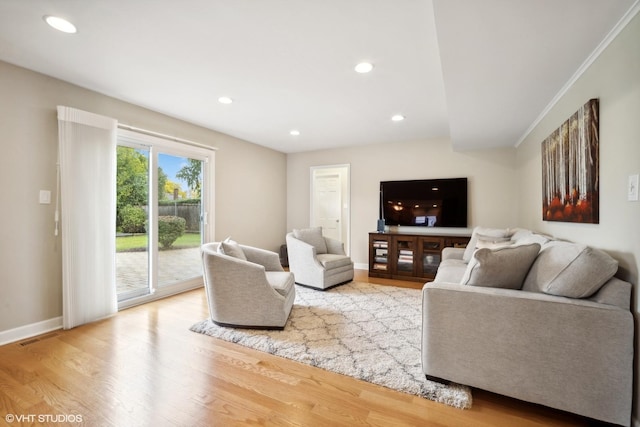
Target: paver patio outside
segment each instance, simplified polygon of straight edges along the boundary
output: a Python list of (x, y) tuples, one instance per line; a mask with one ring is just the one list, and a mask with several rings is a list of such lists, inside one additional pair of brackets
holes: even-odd
[[(180, 249), (162, 250), (158, 252), (158, 286), (166, 285), (195, 277), (202, 276), (202, 264), (199, 247)], [(118, 294), (148, 287), (148, 251), (116, 253), (116, 281)]]

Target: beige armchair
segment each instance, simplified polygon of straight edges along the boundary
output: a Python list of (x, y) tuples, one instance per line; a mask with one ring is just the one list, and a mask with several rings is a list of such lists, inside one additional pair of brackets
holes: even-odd
[(201, 248), (204, 279), (211, 320), (220, 326), (261, 329), (283, 329), (291, 311), (295, 297), (295, 288), (293, 275), (283, 270), (277, 253), (261, 249), (226, 241), (204, 244)]
[(286, 235), (286, 239), (290, 270), (294, 275), (296, 283), (308, 287), (324, 290), (353, 280), (354, 274), (354, 265), (350, 257), (345, 254), (344, 247), (340, 241), (322, 236), (322, 231), (320, 227), (309, 229), (295, 230)]

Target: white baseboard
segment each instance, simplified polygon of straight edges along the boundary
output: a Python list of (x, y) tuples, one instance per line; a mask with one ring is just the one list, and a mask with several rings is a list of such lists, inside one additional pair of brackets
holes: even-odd
[(369, 265), (365, 263), (354, 263), (354, 269), (363, 270), (364, 270), (368, 271), (369, 267)]
[(62, 316), (35, 323), (30, 324), (4, 331), (0, 331), (0, 346), (49, 332), (60, 329), (62, 329)]

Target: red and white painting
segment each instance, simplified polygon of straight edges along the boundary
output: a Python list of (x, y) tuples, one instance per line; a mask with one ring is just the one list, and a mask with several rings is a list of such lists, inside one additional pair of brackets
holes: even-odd
[(543, 216), (542, 220), (598, 224), (599, 218), (599, 99), (591, 99), (542, 142)]

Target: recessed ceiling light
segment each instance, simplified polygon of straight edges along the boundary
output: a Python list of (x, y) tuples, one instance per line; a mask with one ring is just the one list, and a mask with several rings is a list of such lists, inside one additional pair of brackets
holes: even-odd
[(392, 116), (391, 120), (397, 122), (402, 121), (406, 118), (404, 116), (400, 114), (395, 114), (397, 115)]
[(233, 101), (230, 97), (226, 97), (224, 96), (219, 98), (218, 97), (218, 102), (224, 104), (229, 104), (233, 103)]
[(367, 73), (371, 72), (374, 66), (370, 63), (366, 62), (362, 62), (362, 63), (357, 64), (355, 68), (355, 71), (359, 73)]
[(63, 32), (72, 34), (77, 32), (76, 27), (70, 22), (62, 18), (54, 16), (47, 15), (43, 17), (43, 18), (47, 24), (56, 29)]
[(295, 129), (294, 129), (289, 132), (291, 136), (296, 136), (300, 135), (300, 131)]

